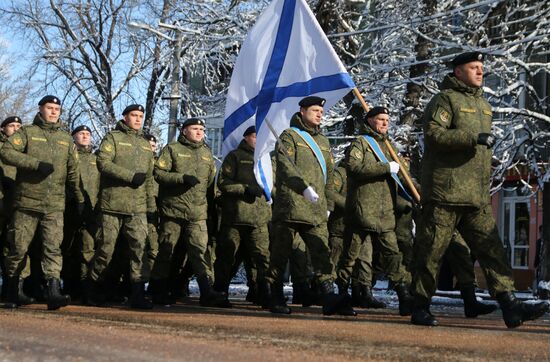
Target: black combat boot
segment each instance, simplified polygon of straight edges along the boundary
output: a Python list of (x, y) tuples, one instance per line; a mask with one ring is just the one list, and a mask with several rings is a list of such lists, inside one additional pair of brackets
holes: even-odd
[(7, 309), (13, 309), (18, 307), (18, 299), (19, 277), (14, 277), (10, 278), (6, 277), (3, 281), (7, 284), (5, 285), (6, 291), (6, 296), (3, 307)]
[(531, 303), (527, 303), (517, 300), (512, 292), (505, 292), (497, 295), (496, 298), (502, 310), (504, 322), (508, 328), (514, 328), (520, 326), (523, 322), (537, 319), (549, 311), (549, 305), (545, 302)]
[(90, 306), (100, 307), (104, 306), (106, 302), (106, 298), (105, 294), (101, 291), (100, 283), (91, 279), (86, 279), (84, 283), (83, 298), (83, 304)]
[(285, 299), (283, 289), (283, 283), (274, 283), (269, 286), (271, 293), (271, 299), (269, 307), (271, 313), (280, 314), (291, 314), (291, 310), (288, 306)]
[(386, 308), (386, 304), (383, 302), (375, 298), (370, 287), (365, 285), (361, 285), (360, 287), (361, 297), (360, 302), (360, 306), (364, 308), (381, 309)]
[(35, 299), (26, 295), (24, 292), (23, 288), (24, 280), (23, 278), (19, 278), (18, 283), (18, 293), (17, 302), (18, 306), (33, 304), (35, 301)]
[(217, 292), (212, 288), (212, 284), (207, 276), (197, 277), (197, 282), (199, 286), (200, 294), (200, 299), (199, 301), (201, 306), (210, 307), (214, 307), (227, 308), (231, 307), (227, 294), (222, 292)]
[(148, 310), (153, 308), (153, 303), (149, 300), (145, 298), (144, 282), (131, 282), (131, 295), (129, 300), (129, 304), (131, 308), (136, 309), (144, 309)]
[(347, 316), (355, 316), (358, 314), (353, 310), (351, 298), (345, 288), (342, 288), (342, 294), (335, 294), (332, 280), (327, 280), (321, 283), (321, 291), (323, 295), (323, 305), (322, 309), (324, 315), (333, 315), (335, 314)]
[(258, 290), (255, 282), (250, 282), (248, 286), (248, 291), (245, 299), (246, 301), (251, 303), (257, 305), (259, 304), (258, 295)]
[(168, 288), (168, 279), (161, 279), (159, 280), (151, 280), (151, 282), (154, 287), (151, 293), (153, 303), (159, 305), (171, 305), (176, 303), (176, 300), (170, 296)]
[(541, 288), (539, 288), (538, 292), (537, 290), (538, 298), (541, 300), (549, 300), (550, 298), (550, 290)]
[(308, 282), (302, 282), (298, 283), (293, 283), (293, 298), (292, 300), (293, 304), (302, 304), (303, 307), (308, 307), (316, 303), (316, 296), (310, 286)]
[(461, 296), (464, 302), (464, 313), (467, 318), (475, 318), (480, 315), (488, 314), (493, 312), (497, 309), (496, 305), (489, 304), (485, 304), (477, 301), (475, 293), (475, 289), (472, 285), (472, 287), (461, 289)]
[(439, 325), (439, 324), (435, 317), (431, 313), (429, 308), (430, 302), (419, 298), (414, 300), (414, 306), (412, 310), (411, 319), (411, 323), (416, 325), (431, 326), (435, 327)]
[[(351, 290), (352, 306), (355, 307), (362, 307), (362, 299), (361, 286), (359, 285), (353, 285), (352, 283)], [(340, 286), (339, 289), (340, 291)]]
[(263, 279), (258, 282), (258, 305), (259, 305), (264, 309), (268, 309), (269, 307), (270, 301), (272, 297), (271, 295), (271, 291), (270, 284), (265, 280)]
[(62, 307), (67, 306), (70, 302), (70, 297), (67, 295), (62, 295), (60, 292), (60, 280), (56, 278), (50, 278), (47, 282), (47, 306), (48, 310), (56, 310)]
[(394, 289), (396, 292), (398, 297), (399, 303), (399, 314), (402, 316), (410, 316), (412, 312), (413, 304), (414, 302), (412, 297), (409, 292), (408, 287), (405, 283), (397, 283), (394, 285)]

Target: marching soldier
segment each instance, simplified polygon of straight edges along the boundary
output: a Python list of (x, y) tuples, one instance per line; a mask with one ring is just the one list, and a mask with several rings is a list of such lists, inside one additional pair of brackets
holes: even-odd
[(217, 184), (221, 193), (222, 201), (220, 238), (217, 242), (216, 251), (216, 260), (214, 269), (216, 289), (227, 293), (235, 261), (235, 256), (240, 247), (244, 247), (246, 257), (250, 260), (251, 268), (257, 273), (251, 284), (258, 286), (258, 299), (261, 303), (266, 296), (267, 290), (265, 279), (267, 269), (269, 265), (269, 236), (267, 224), (271, 218), (271, 206), (267, 203), (262, 189), (256, 181), (253, 169), (254, 163), (254, 151), (256, 144), (256, 131), (253, 125), (245, 130), (238, 148), (230, 152), (224, 159), (218, 179)]
[(93, 305), (103, 305), (103, 296), (100, 288), (105, 279), (107, 269), (111, 261), (117, 240), (121, 233), (129, 244), (131, 296), (129, 303), (131, 308), (149, 309), (153, 306), (144, 296), (144, 282), (142, 274), (143, 255), (147, 236), (147, 219), (152, 217), (156, 211), (153, 192), (153, 174), (154, 160), (149, 143), (143, 138), (142, 127), (144, 112), (143, 106), (135, 104), (124, 108), (123, 119), (117, 123), (116, 128), (105, 136), (100, 146), (96, 164), (101, 174), (101, 184), (99, 200), (99, 207), (101, 211), (100, 224), (97, 240), (97, 246), (88, 273), (87, 303)]
[(154, 297), (154, 302), (160, 304), (169, 304), (173, 303), (168, 294), (168, 281), (171, 261), (174, 256), (174, 250), (181, 237), (186, 246), (188, 259), (196, 276), (200, 291), (200, 304), (204, 306), (223, 306), (226, 301), (226, 296), (213, 290), (212, 271), (207, 257), (208, 239), (207, 221), (208, 213), (208, 195), (212, 190), (216, 172), (214, 160), (211, 151), (204, 141), (205, 122), (201, 119), (191, 118), (184, 123), (178, 140), (164, 147), (155, 166), (155, 177), (160, 186), (159, 197), (161, 220), (159, 235), (159, 250), (151, 277), (155, 284)]
[(299, 102), (300, 111), (294, 114), (290, 123), (291, 127), (282, 133), (276, 151), (276, 185), (277, 193), (273, 207), (273, 243), (271, 247), (270, 264), (268, 272), (268, 279), (272, 293), (270, 310), (274, 313), (290, 314), (291, 310), (287, 305), (283, 293), (283, 273), (292, 249), (292, 244), (297, 233), (307, 245), (323, 299), (323, 315), (337, 314), (355, 315), (349, 297), (334, 294), (333, 277), (333, 270), (328, 242), (327, 217), (328, 210), (333, 208), (327, 199), (327, 190), (331, 189), (334, 165), (328, 139), (319, 132), (325, 100), (319, 97), (306, 97)]
[(347, 151), (345, 161), (348, 178), (348, 188), (345, 219), (346, 227), (344, 242), (344, 249), (337, 271), (338, 278), (337, 283), (340, 291), (347, 293), (350, 275), (364, 243), (372, 243), (373, 249), (378, 254), (378, 263), (381, 269), (385, 271), (399, 298), (399, 309), (400, 315), (410, 315), (412, 301), (408, 291), (411, 278), (409, 273), (402, 264), (402, 256), (399, 250), (395, 233), (395, 204), (398, 191), (398, 187), (402, 187), (396, 175), (399, 170), (399, 163), (391, 161), (391, 156), (386, 144), (389, 121), (389, 111), (384, 107), (374, 107), (366, 114), (367, 122), (362, 124), (360, 131), (363, 135), (353, 140)]
[(442, 258), (456, 229), (463, 237), (484, 270), (491, 295), (499, 301), (505, 323), (510, 328), (518, 327), (525, 321), (539, 318), (549, 309), (546, 303), (529, 304), (518, 301), (512, 292), (514, 288), (511, 270), (492, 215), (489, 193), (489, 186), (491, 166), (491, 149), (496, 139), (491, 133), (492, 112), (490, 104), (482, 97), (483, 67), (484, 54), (477, 52), (459, 54), (452, 62), (453, 72), (445, 77), (441, 86), (441, 92), (434, 96), (426, 108), (423, 123), (425, 142), (421, 178), (423, 201), (423, 213), (414, 252), (414, 276), (411, 288), (414, 296), (414, 308), (411, 320), (413, 324), (436, 326), (438, 322), (429, 310), (431, 298), (435, 291), (438, 269)]
[(66, 184), (78, 204), (77, 208), (80, 213), (84, 206), (84, 198), (78, 186), (79, 178), (78, 157), (72, 146), (71, 137), (60, 129), (61, 104), (59, 98), (52, 96), (46, 96), (40, 100), (38, 112), (31, 125), (24, 126), (8, 139), (1, 151), (1, 157), (4, 162), (17, 168), (17, 173), (14, 200), (14, 212), (8, 232), (9, 253), (6, 259), (6, 267), (9, 280), (8, 301), (15, 304), (21, 304), (20, 298), (22, 285), (21, 272), (25, 267), (28, 249), (38, 227), (41, 229), (42, 245), (41, 266), (47, 281), (47, 309), (54, 310), (67, 305), (71, 301), (68, 296), (60, 294), (60, 274), (62, 266), (61, 242), (63, 238), (63, 213), (65, 206)]
[(62, 246), (64, 259), (62, 272), (63, 282), (63, 290), (74, 299), (81, 295), (83, 284), (87, 276), (89, 264), (94, 254), (95, 245), (95, 237), (98, 227), (96, 208), (100, 184), (100, 174), (97, 167), (96, 154), (92, 152), (91, 135), (91, 129), (85, 125), (81, 125), (73, 129), (71, 134), (78, 154), (80, 165), (80, 175), (79, 186), (85, 200), (83, 213), (80, 215), (75, 209), (75, 204), (70, 194), (67, 198), (65, 216), (65, 222), (64, 241)]

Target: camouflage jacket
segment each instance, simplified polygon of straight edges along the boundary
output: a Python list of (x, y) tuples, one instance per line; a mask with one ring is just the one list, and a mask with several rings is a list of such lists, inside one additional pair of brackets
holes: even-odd
[(411, 203), (402, 197), (398, 196), (396, 201), (395, 214), (396, 220), (396, 224), (395, 233), (398, 241), (406, 241), (410, 242), (413, 238), (412, 230), (413, 228), (413, 212)]
[(271, 218), (271, 207), (267, 202), (264, 196), (260, 197), (250, 197), (245, 194), (246, 188), (253, 188), (261, 190), (256, 180), (253, 169), (254, 163), (254, 149), (243, 140), (236, 149), (227, 154), (222, 164), (217, 183), (218, 187), (221, 192), (222, 202), (222, 224), (229, 225), (240, 225), (263, 226), (267, 224)]
[[(9, 138), (2, 148), (1, 157), (4, 163), (17, 167), (16, 185), (14, 196), (14, 208), (19, 209), (32, 210), (40, 213), (63, 211), (65, 207), (66, 185), (70, 192), (78, 202), (83, 202), (84, 198), (78, 186), (79, 174), (78, 155), (75, 151), (71, 136), (60, 129), (60, 122), (54, 123), (49, 123), (43, 120), (40, 114), (36, 114), (33, 124), (22, 126), (14, 135)], [(38, 171), (38, 166), (41, 161), (53, 164), (54, 171), (46, 177)]]
[[(276, 179), (275, 184), (277, 191), (273, 206), (273, 220), (318, 225), (327, 222), (327, 210), (334, 209), (332, 201), (328, 200), (327, 193), (333, 186), (333, 175), (334, 163), (328, 139), (320, 133), (319, 128), (312, 128), (305, 125), (299, 112), (292, 117), (290, 125), (298, 128), (309, 133), (316, 142), (321, 150), (325, 160), (327, 173), (326, 185), (322, 169), (314, 153), (300, 135), (290, 128), (281, 133), (280, 139), (285, 149), (277, 145), (276, 152)], [(312, 187), (320, 197), (317, 203), (312, 203), (306, 200), (302, 193), (308, 186)]]
[[(159, 201), (161, 214), (168, 217), (192, 221), (206, 220), (208, 215), (208, 200), (213, 189), (216, 170), (215, 163), (210, 148), (203, 142), (195, 143), (188, 140), (184, 135), (180, 134), (178, 141), (171, 143), (164, 147), (155, 165), (155, 178), (159, 184)], [(184, 183), (183, 175), (191, 175), (196, 177), (200, 182), (194, 186)]]
[[(101, 143), (97, 157), (97, 165), (100, 172), (100, 191), (99, 202), (100, 210), (104, 212), (125, 215), (133, 215), (156, 211), (153, 193), (153, 169), (154, 165), (153, 156), (149, 143), (144, 138), (141, 130), (136, 131), (126, 126), (123, 121), (119, 121), (114, 130), (105, 135)], [(144, 183), (138, 187), (132, 186), (131, 181), (136, 173), (143, 173), (147, 175)]]
[(344, 218), (347, 189), (347, 179), (346, 170), (342, 162), (336, 168), (333, 175), (333, 187), (329, 194), (329, 198), (334, 202), (334, 211), (331, 212), (328, 222), (328, 228), (330, 235), (343, 237), (344, 231)]
[(87, 206), (92, 210), (95, 209), (98, 199), (100, 184), (100, 173), (97, 166), (97, 155), (93, 153), (91, 147), (86, 149), (82, 148), (77, 148), (80, 162), (80, 187), (86, 201)]
[[(345, 161), (348, 179), (348, 187), (345, 220), (345, 224), (363, 229), (381, 232), (395, 230), (395, 219), (394, 208), (397, 189), (396, 183), (391, 176), (389, 164), (379, 161), (362, 135), (351, 142), (346, 152)], [(385, 142), (388, 136), (377, 133), (370, 127), (366, 125), (361, 128), (361, 133), (374, 137), (388, 161), (393, 160)]]
[[(1, 215), (11, 215), (13, 207), (13, 202), (15, 190), (15, 184), (17, 171), (16, 167), (6, 164), (0, 160), (1, 183), (0, 184), (0, 198), (3, 198), (3, 208), (0, 212)], [(4, 145), (8, 138), (5, 134), (0, 132), (0, 150)]]
[(452, 75), (447, 75), (441, 86), (441, 92), (434, 96), (427, 106), (424, 114), (423, 125), (425, 140), (425, 150), (422, 161), (421, 180), (423, 203), (434, 202), (442, 204), (481, 207), (489, 203), (489, 184), (491, 168), (491, 151), (485, 145), (476, 145), (478, 133), (490, 133), (492, 118), (491, 105), (482, 97), (483, 89), (468, 87)]

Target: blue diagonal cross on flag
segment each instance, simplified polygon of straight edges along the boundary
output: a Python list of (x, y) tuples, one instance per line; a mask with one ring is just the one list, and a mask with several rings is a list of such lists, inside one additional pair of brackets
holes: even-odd
[(257, 135), (257, 144), (255, 152), (255, 172), (258, 183), (262, 185), (269, 201), (273, 182), (270, 153), (274, 149), (276, 138), (264, 122), (267, 118), (278, 135), (288, 128), (293, 114), (299, 110), (298, 102), (301, 98), (315, 94), (326, 99), (325, 109), (330, 108), (352, 89), (355, 85), (319, 25), (305, 0), (274, 0), (261, 15), (243, 43), (233, 72), (227, 96), (225, 113), (223, 155), (236, 148), (241, 140), (244, 130), (252, 125), (256, 125)]

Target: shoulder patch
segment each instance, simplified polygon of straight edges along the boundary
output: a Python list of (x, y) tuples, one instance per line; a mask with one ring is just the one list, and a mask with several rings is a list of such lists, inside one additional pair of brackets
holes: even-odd
[(113, 151), (113, 147), (109, 144), (107, 144), (104, 146), (104, 150), (107, 152), (111, 152)]
[(361, 160), (363, 157), (363, 155), (361, 151), (357, 149), (355, 149), (351, 152), (351, 156), (359, 160)]
[(18, 146), (22, 145), (22, 140), (20, 136), (19, 135), (15, 135), (13, 141), (12, 141), (14, 145)]
[(232, 168), (230, 164), (228, 163), (224, 165), (223, 170), (225, 173), (230, 174), (232, 172)]
[(160, 159), (158, 162), (159, 167), (164, 168), (167, 166), (166, 160), (165, 162), (163, 159)]
[(442, 107), (438, 107), (437, 111), (435, 116), (436, 120), (439, 120), (446, 124), (450, 122), (451, 118), (451, 116), (449, 112), (443, 108)]

